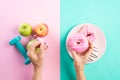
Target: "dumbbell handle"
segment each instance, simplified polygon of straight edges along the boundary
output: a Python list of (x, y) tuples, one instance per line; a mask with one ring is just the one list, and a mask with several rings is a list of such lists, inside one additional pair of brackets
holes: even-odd
[(25, 47), (24, 49), (24, 47), (20, 42), (21, 37), (19, 36), (15, 37), (17, 38), (12, 39), (9, 43), (10, 45), (14, 45), (18, 50), (20, 53), (25, 59), (24, 65), (25, 63), (26, 65), (30, 63), (31, 63), (31, 62), (28, 56), (27, 55), (27, 51)]
[(28, 57), (27, 54), (27, 51), (19, 41), (18, 40), (15, 44), (16, 47), (20, 52), (25, 59), (29, 58)]

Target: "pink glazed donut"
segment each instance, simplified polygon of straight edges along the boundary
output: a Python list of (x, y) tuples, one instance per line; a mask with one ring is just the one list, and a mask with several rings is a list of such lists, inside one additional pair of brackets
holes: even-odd
[(94, 41), (96, 37), (96, 29), (92, 26), (94, 25), (90, 25), (86, 24), (85, 26), (84, 24), (82, 28), (81, 28), (79, 33), (85, 35), (89, 41), (94, 42)]
[(73, 50), (77, 52), (84, 52), (86, 49), (87, 51), (87, 49), (89, 46), (87, 38), (83, 35), (81, 34), (75, 34), (69, 37), (71, 38), (68, 39), (68, 43), (67, 41), (69, 47)]

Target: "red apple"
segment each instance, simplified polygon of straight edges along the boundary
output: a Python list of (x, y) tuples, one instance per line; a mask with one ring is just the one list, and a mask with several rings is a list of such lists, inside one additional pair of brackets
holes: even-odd
[(34, 32), (37, 36), (42, 37), (46, 36), (48, 33), (48, 26), (46, 24), (42, 23), (34, 27)]

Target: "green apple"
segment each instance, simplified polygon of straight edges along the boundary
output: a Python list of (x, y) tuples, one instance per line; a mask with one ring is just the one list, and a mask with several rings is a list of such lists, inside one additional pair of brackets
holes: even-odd
[[(27, 47), (27, 51), (29, 49), (31, 45), (37, 41), (36, 39), (34, 39), (30, 40), (27, 44), (26, 49)], [(35, 53), (39, 54), (40, 50), (40, 45), (35, 49)]]
[(32, 33), (32, 26), (31, 25), (27, 23), (24, 23), (20, 25), (18, 31), (19, 29), (19, 32), (21, 35), (27, 37), (25, 36), (30, 36)]

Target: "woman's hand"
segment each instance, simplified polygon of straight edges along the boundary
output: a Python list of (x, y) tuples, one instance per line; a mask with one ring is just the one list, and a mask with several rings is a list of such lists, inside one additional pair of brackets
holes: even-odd
[(74, 62), (74, 64), (76, 71), (77, 76), (77, 80), (85, 80), (84, 71), (84, 66), (88, 59), (93, 50), (93, 45), (90, 41), (89, 43), (89, 47), (86, 51), (82, 53), (78, 53), (74, 51), (71, 49), (70, 49)]
[[(37, 41), (31, 45), (28, 51), (28, 55), (31, 61), (34, 66), (34, 68), (41, 68), (43, 64), (44, 56), (45, 46), (44, 48), (44, 43), (40, 42), (41, 41)], [(37, 49), (35, 48), (40, 48), (39, 52), (40, 51), (38, 54), (37, 54), (35, 50)], [(39, 46), (41, 47), (38, 47)]]
[[(41, 76), (43, 63), (44, 57), (45, 46), (43, 42), (38, 41), (34, 43), (30, 46), (30, 47), (28, 51), (28, 55), (34, 67), (34, 69), (33, 80), (42, 80)], [(41, 51), (37, 54), (35, 50), (36, 50), (36, 47), (37, 49), (39, 45), (40, 50), (38, 51)]]

